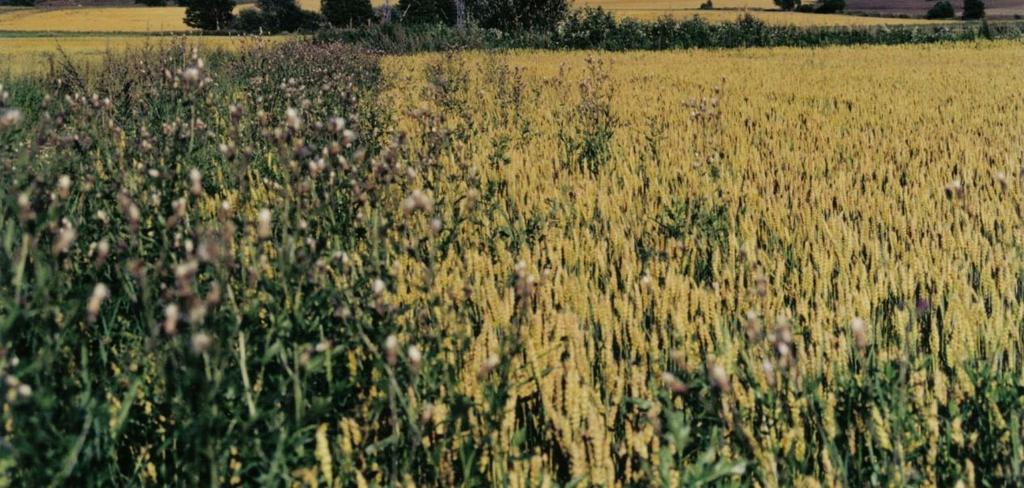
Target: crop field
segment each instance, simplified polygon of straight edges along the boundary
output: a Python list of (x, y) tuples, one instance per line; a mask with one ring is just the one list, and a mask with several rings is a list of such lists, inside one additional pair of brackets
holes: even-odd
[[(183, 23), (185, 8), (177, 7), (102, 6), (104, 7), (58, 8), (0, 8), (0, 31), (25, 32), (131, 32), (138, 33), (175, 32), (184, 32), (193, 30)], [(307, 10), (320, 11), (320, 0), (301, 0), (297, 3)], [(243, 4), (237, 7), (238, 11), (254, 6)]]
[[(851, 0), (846, 4), (849, 11), (856, 12), (875, 13), (889, 15), (908, 15), (922, 18), (932, 4), (925, 2), (919, 2), (912, 0)], [(1016, 16), (1024, 15), (1024, 1), (1018, 0), (990, 0), (986, 2), (986, 17), (990, 19), (1007, 19)], [(962, 2), (953, 2), (957, 12), (961, 12)]]
[[(0, 77), (16, 75), (39, 74), (47, 73), (51, 66), (51, 61), (58, 64), (67, 60), (77, 63), (84, 67), (99, 65), (110, 54), (148, 47), (157, 48), (182, 42), (182, 39), (166, 37), (152, 37), (141, 35), (107, 36), (79, 35), (65, 35), (60, 37), (46, 36), (8, 37), (0, 36)], [(188, 37), (184, 42), (189, 45), (199, 46), (209, 50), (232, 50), (257, 43), (252, 39), (233, 37), (212, 37)], [(279, 42), (288, 38), (287, 36), (265, 38), (261, 42)]]
[(380, 56), (343, 45), (286, 41), (219, 48), (174, 43), (111, 52), (90, 69), (66, 62), (46, 74), (8, 77), (0, 96), (0, 369), (3, 379), (0, 481), (15, 486), (235, 485), (246, 486), (700, 486), (998, 486), (1024, 483), (1024, 250), (1021, 246), (1024, 199), (1024, 71), (1024, 51), (1017, 40), (879, 47), (788, 48), (624, 53), (513, 51)]
[(33, 8), (13, 9), (8, 11), (0, 10), (0, 31), (101, 32), (174, 32), (192, 30), (183, 24), (184, 8), (176, 7), (96, 7), (92, 8), (42, 9)]
[[(651, 20), (666, 16), (682, 19), (698, 16), (712, 22), (731, 21), (746, 13), (771, 24), (782, 25), (809, 25), (818, 26), (922, 24), (935, 22), (921, 19), (892, 18), (826, 14), (816, 14), (780, 11), (771, 0), (722, 0), (714, 2), (714, 10), (700, 10), (703, 0), (579, 0), (576, 5), (603, 8), (619, 16), (643, 20)], [(918, 16), (923, 17), (923, 11)]]
[[(184, 7), (172, 7), (104, 6), (100, 7), (42, 8), (0, 8), (0, 32), (113, 32), (136, 33), (185, 32), (192, 30), (183, 23)], [(780, 11), (769, 0), (724, 0), (715, 3), (716, 10), (699, 10), (700, 0), (582, 0), (576, 4), (582, 6), (602, 7), (618, 16), (647, 20), (668, 16), (683, 19), (698, 15), (712, 22), (731, 21), (746, 13), (771, 24), (783, 25), (817, 26), (922, 24), (933, 22), (917, 19), (812, 14)], [(299, 0), (299, 4), (307, 10), (320, 11), (320, 0)], [(236, 10), (255, 8), (250, 5), (242, 4)], [(380, 0), (374, 0), (376, 6), (384, 3)]]

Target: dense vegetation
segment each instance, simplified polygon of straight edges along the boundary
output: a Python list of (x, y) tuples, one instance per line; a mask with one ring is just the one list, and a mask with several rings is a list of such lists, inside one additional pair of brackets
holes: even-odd
[(218, 31), (230, 28), (234, 17), (233, 11), (236, 4), (234, 0), (202, 0), (200, 1), (190, 1), (186, 8), (184, 21), (186, 25), (199, 29), (211, 31)]
[(731, 22), (711, 23), (697, 17), (680, 21), (667, 17), (651, 22), (617, 18), (602, 9), (582, 9), (571, 12), (552, 32), (519, 32), (507, 33), (499, 30), (475, 28), (454, 29), (436, 25), (412, 26), (393, 24), (354, 29), (321, 31), (314, 35), (321, 42), (342, 41), (361, 44), (370, 49), (392, 53), (405, 53), (454, 49), (524, 48), (542, 49), (660, 50), (673, 49), (797, 46), (922, 44), (980, 39), (1019, 39), (1024, 37), (1024, 23), (1003, 23), (997, 24), (876, 27), (805, 27), (770, 25), (751, 16), (745, 16)]
[(939, 0), (930, 8), (926, 15), (927, 18), (932, 19), (947, 19), (955, 17), (955, 10), (951, 3), (947, 0)]
[[(567, 0), (399, 0), (395, 6), (386, 6), (374, 11), (368, 0), (322, 0), (322, 14), (300, 10), (294, 0), (257, 0), (258, 9), (245, 10), (232, 22), (232, 12), (225, 0), (192, 4), (189, 8), (190, 16), (196, 16), (202, 11), (206, 17), (216, 16), (216, 20), (208, 20), (201, 24), (193, 19), (187, 23), (205, 30), (263, 33), (314, 31), (330, 27), (346, 27), (352, 29), (374, 31), (383, 28), (411, 27), (419, 31), (424, 26), (450, 26), (462, 31), (478, 29), (495, 30), (506, 36), (519, 37), (526, 35), (552, 35), (579, 25), (583, 18), (591, 31), (620, 27), (624, 30), (638, 30), (641, 23), (627, 17), (620, 20), (600, 8), (572, 9)], [(777, 5), (784, 11), (795, 10), (802, 13), (836, 14), (846, 11), (846, 0), (824, 0), (803, 4), (796, 0), (777, 0)], [(962, 16), (964, 20), (984, 19), (984, 3), (980, 0), (968, 0)], [(946, 3), (940, 2), (925, 16), (931, 19), (952, 17), (945, 14)], [(669, 15), (657, 23), (680, 22)], [(701, 4), (701, 9), (713, 9), (711, 1)], [(862, 42), (851, 38), (850, 43)]]
[(963, 6), (962, 19), (967, 20), (973, 20), (985, 18), (985, 5), (983, 0), (964, 0)]
[[(465, 485), (616, 484), (691, 486), (717, 482), (747, 485), (1012, 485), (1024, 482), (1021, 253), (1012, 239), (1022, 198), (1018, 140), (1024, 90), (991, 98), (991, 87), (1020, 88), (1005, 66), (1021, 61), (1016, 43), (821, 50), (813, 65), (800, 50), (603, 55), (528, 53), (515, 57), (483, 53), (384, 58), (343, 45), (290, 43), (204, 56), (179, 46), (113, 56), (96, 70), (64, 65), (45, 78), (16, 79), (0, 89), (0, 371), (4, 388), (0, 480), (14, 486), (381, 484)], [(905, 83), (930, 89), (907, 93)]]
[(353, 27), (362, 25), (376, 21), (376, 15), (372, 6), (369, 0), (322, 0), (322, 4), (321, 11), (326, 21), (335, 26), (346, 27)]

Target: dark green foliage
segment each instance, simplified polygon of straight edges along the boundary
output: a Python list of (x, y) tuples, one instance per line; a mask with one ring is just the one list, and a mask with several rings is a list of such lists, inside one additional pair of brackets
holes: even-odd
[(135, 4), (142, 4), (148, 6), (166, 6), (169, 2), (166, 0), (135, 0)]
[(983, 0), (964, 0), (964, 6), (962, 14), (962, 20), (975, 20), (985, 18), (985, 4)]
[(258, 0), (257, 5), (261, 13), (263, 30), (268, 33), (293, 32), (303, 29), (311, 29), (316, 27), (319, 18), (315, 13), (303, 11), (297, 4), (295, 0)]
[[(252, 215), (199, 215), (198, 199), (246, 191), (249, 176), (292, 186), (291, 177), (269, 158), (299, 158), (304, 165), (332, 142), (353, 162), (355, 147), (378, 155), (387, 118), (372, 95), (379, 73), (375, 58), (350, 48), (292, 43), (240, 54), (204, 53), (200, 64), (188, 46), (132, 51), (105, 61), (102, 68), (83, 72), (64, 62), (50, 78), (4, 84), (26, 117), (14, 130), (0, 130), (0, 173), (0, 222), (5, 238), (0, 239), (0, 373), (32, 385), (33, 392), (2, 415), (20, 435), (5, 437), (0, 452), (0, 483), (10, 486), (224, 486), (237, 474), (249, 486), (279, 485), (294, 475), (279, 466), (316, 465), (307, 443), (319, 423), (336, 424), (355, 398), (336, 395), (370, 379), (346, 374), (326, 383), (321, 374), (324, 356), (359, 344), (336, 335), (335, 309), (371, 293), (366, 279), (352, 294), (331, 296), (307, 278), (236, 281), (244, 268), (227, 262), (220, 236), (241, 239)], [(291, 201), (303, 206), (325, 197), (331, 218), (313, 218), (308, 208), (276, 208), (279, 242), (293, 242), (286, 224), (306, 217), (321, 246), (339, 250), (362, 239), (352, 229), (351, 190), (328, 184)], [(45, 221), (58, 214), (72, 221), (81, 236), (68, 259), (80, 260), (89, 241), (110, 239), (109, 258), (72, 269), (44, 260)], [(173, 284), (172, 264), (189, 260), (169, 239), (178, 230), (181, 236), (214, 246), (217, 263), (205, 259), (186, 283)], [(175, 334), (159, 327), (165, 304), (184, 299), (183, 290), (194, 299), (215, 297), (201, 321), (179, 322)], [(309, 122), (283, 144), (264, 136), (257, 112), (274, 113), (274, 124), (303, 99), (311, 100), (300, 112)], [(259, 318), (252, 300), (232, 291), (258, 288), (269, 296), (303, 296), (302, 306), (281, 308)], [(282, 244), (282, 258), (268, 261), (306, 276), (317, 255)], [(75, 174), (74, 194), (59, 204), (45, 202), (45, 187), (60, 174)], [(350, 149), (339, 145), (345, 133), (313, 125), (343, 116), (360, 138)], [(100, 281), (107, 284), (111, 295), (91, 320), (82, 306)], [(22, 193), (40, 217), (22, 221), (14, 236), (15, 196)], [(302, 369), (302, 380), (284, 372), (302, 352), (326, 343)], [(131, 160), (160, 172), (143, 187), (127, 165)], [(106, 103), (73, 106), (70, 95), (79, 89), (98, 94)], [(118, 200), (154, 218), (128, 224), (117, 207)], [(188, 195), (188, 217), (172, 217), (171, 200)], [(192, 170), (203, 172), (202, 188), (190, 193), (186, 183)], [(62, 144), (54, 135), (65, 132), (80, 135), (82, 144)], [(46, 302), (67, 304), (64, 316), (42, 311)], [(201, 331), (213, 340), (196, 350), (189, 338)], [(396, 449), (381, 449), (379, 463), (388, 470)], [(123, 176), (108, 178), (88, 169), (96, 163)], [(237, 373), (245, 369), (267, 394), (261, 394)], [(28, 258), (17, 278), (12, 274), (17, 254)], [(108, 227), (91, 217), (101, 210), (110, 216)], [(301, 382), (304, 395), (295, 396), (290, 377)], [(305, 145), (319, 148), (313, 151), (278, 153)], [(43, 151), (53, 157), (50, 164), (36, 163)], [(201, 119), (210, 131), (188, 129)], [(371, 310), (355, 309), (369, 323)], [(40, 122), (47, 111), (60, 117)]]
[(690, 197), (677, 200), (660, 216), (660, 223), (663, 235), (686, 243), (688, 249), (692, 250), (687, 260), (686, 267), (694, 281), (705, 286), (710, 286), (714, 280), (713, 257), (716, 252), (724, 254), (728, 251), (728, 242), (732, 227), (732, 221), (726, 206), (696, 197)]
[[(802, 47), (840, 45), (879, 45), (918, 44), (972, 40), (983, 36), (983, 26), (967, 24), (958, 25), (861, 27), (803, 27), (767, 24), (750, 16), (733, 22), (710, 23), (698, 17), (682, 20), (665, 17), (656, 21), (644, 22), (628, 19), (618, 20), (602, 9), (584, 9), (572, 12), (553, 32), (531, 32), (505, 33), (479, 28), (451, 29), (440, 26), (387, 25), (361, 29), (325, 31), (317, 33), (316, 38), (319, 42), (342, 40), (393, 53), (406, 53), (455, 49), (598, 49), (610, 51), (791, 46)], [(988, 35), (994, 39), (1024, 39), (1024, 24), (1016, 22), (1002, 22), (988, 25)]]
[(955, 10), (951, 3), (947, 0), (939, 0), (930, 8), (926, 14), (926, 18), (931, 19), (949, 19), (955, 17)]
[(258, 9), (252, 8), (248, 8), (241, 10), (232, 23), (232, 29), (241, 32), (255, 34), (267, 32), (266, 20), (264, 16)]
[(195, 0), (190, 2), (186, 9), (184, 22), (188, 26), (208, 31), (225, 29), (229, 27), (234, 16), (233, 11), (236, 5), (235, 0)]
[(373, 8), (369, 0), (322, 0), (321, 7), (321, 13), (331, 25), (338, 26), (356, 26), (363, 25), (375, 19)]
[(6, 5), (15, 6), (35, 6), (37, 0), (10, 0)]
[(597, 60), (590, 59), (586, 79), (579, 85), (580, 101), (565, 114), (565, 123), (559, 125), (559, 138), (562, 148), (562, 166), (568, 170), (586, 172), (596, 175), (608, 162), (611, 156), (611, 142), (619, 123), (613, 111), (613, 102), (614, 88), (604, 64)]
[(774, 0), (775, 5), (776, 5), (781, 9), (787, 11), (791, 11), (795, 9), (802, 4), (800, 0)]
[(846, 0), (823, 0), (820, 4), (816, 6), (815, 13), (830, 14), (845, 11), (846, 7)]
[(409, 24), (439, 24), (454, 25), (457, 20), (457, 14), (455, 4), (453, 0), (399, 0), (397, 7), (402, 22)]
[(570, 5), (567, 0), (475, 0), (469, 4), (468, 9), (473, 19), (482, 27), (499, 29), (507, 32), (525, 30), (550, 30), (563, 20), (569, 11)]
[(712, 0), (706, 0), (705, 2), (701, 3), (699, 8), (702, 10), (710, 10), (714, 9), (714, 6)]

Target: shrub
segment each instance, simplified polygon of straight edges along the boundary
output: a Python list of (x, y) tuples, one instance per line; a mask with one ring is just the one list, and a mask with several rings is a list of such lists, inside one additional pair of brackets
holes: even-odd
[(373, 8), (369, 0), (322, 0), (321, 5), (321, 13), (330, 24), (337, 26), (351, 26), (365, 24), (375, 18)]
[(402, 22), (413, 24), (435, 24), (440, 23), (450, 25), (454, 24), (457, 18), (454, 1), (449, 0), (399, 0), (398, 9)]
[(381, 23), (389, 23), (393, 20), (398, 20), (401, 15), (396, 5), (390, 4), (375, 7), (375, 16), (379, 19)]
[(828, 14), (840, 12), (844, 11), (846, 8), (846, 0), (823, 0), (815, 9), (816, 13)]
[(606, 39), (611, 37), (618, 27), (618, 23), (612, 14), (601, 8), (586, 8), (572, 12), (556, 29), (556, 36), (568, 47), (593, 47), (606, 45)]
[[(323, 31), (316, 34), (317, 42), (343, 41), (390, 53), (409, 53), (455, 49), (575, 49), (634, 50), (791, 46), (801, 47), (864, 44), (884, 45), (933, 43), (972, 40), (985, 33), (974, 25), (890, 26), (879, 28), (874, 26), (856, 27), (800, 27), (789, 25), (769, 25), (752, 17), (727, 22), (711, 23), (698, 16), (683, 20), (665, 17), (649, 22), (626, 19), (618, 21), (604, 9), (575, 9), (550, 32), (506, 32), (472, 26), (462, 29), (452, 29), (439, 24), (425, 25), (382, 24), (367, 28)], [(996, 39), (1021, 39), (1024, 35), (1020, 26), (1014, 23), (989, 24), (987, 34)]]
[(797, 8), (801, 4), (801, 0), (774, 0), (775, 5), (776, 5), (781, 9), (787, 11), (791, 11)]
[(964, 8), (962, 14), (962, 20), (973, 20), (985, 18), (985, 5), (983, 0), (964, 0)]
[(926, 15), (926, 19), (947, 19), (955, 17), (955, 10), (951, 3), (947, 0), (940, 0), (933, 5), (928, 11)]
[(712, 1), (713, 0), (708, 0), (702, 3), (701, 3), (699, 8), (702, 10), (710, 10), (714, 8)]
[(469, 5), (469, 11), (471, 15), (482, 27), (499, 29), (505, 31), (528, 30), (550, 30), (565, 18), (570, 8), (568, 0), (477, 0)]
[(262, 14), (264, 29), (270, 33), (287, 32), (293, 32), (302, 29), (311, 29), (316, 27), (319, 19), (315, 13), (304, 11), (296, 4), (295, 0), (258, 0), (257, 4)]
[(260, 33), (267, 32), (264, 15), (258, 9), (250, 8), (246, 8), (239, 13), (232, 23), (232, 29), (238, 31), (246, 33)]
[(234, 0), (207, 0), (203, 1), (190, 2), (186, 9), (184, 22), (188, 26), (204, 30), (220, 30), (229, 26), (233, 18), (233, 11), (236, 4)]

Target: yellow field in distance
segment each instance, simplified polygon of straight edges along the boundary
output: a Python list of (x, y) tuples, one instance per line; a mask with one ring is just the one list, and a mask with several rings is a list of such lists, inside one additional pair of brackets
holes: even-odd
[[(91, 62), (101, 61), (107, 52), (118, 52), (128, 49), (172, 42), (180, 42), (183, 38), (140, 36), (106, 36), (28, 37), (0, 38), (0, 78), (11, 75), (37, 74), (46, 72), (49, 67), (49, 59), (53, 56), (59, 56), (60, 49), (75, 62), (87, 65)], [(199, 45), (205, 52), (214, 49), (233, 49), (256, 41), (251, 38), (233, 37), (189, 37), (186, 42)], [(276, 37), (271, 39), (285, 39), (288, 37)]]
[(183, 23), (184, 7), (118, 7), (102, 8), (91, 8), (47, 9), (26, 8), (0, 11), (0, 31), (92, 32), (154, 32), (187, 31), (191, 29)]
[[(179, 32), (193, 30), (183, 23), (185, 9), (181, 7), (96, 7), (90, 8), (46, 9), (30, 8), (0, 8), (0, 31), (100, 32)], [(298, 0), (303, 9), (320, 11), (320, 0)], [(254, 7), (247, 4), (238, 6), (237, 11)]]
[(817, 14), (779, 11), (772, 0), (712, 0), (715, 10), (699, 10), (703, 0), (577, 0), (576, 6), (601, 7), (619, 16), (645, 20), (654, 20), (667, 15), (677, 19), (686, 19), (697, 15), (711, 22), (731, 21), (746, 13), (770, 24), (781, 25), (816, 26), (924, 24), (934, 22), (922, 19), (883, 18), (861, 16)]
[[(0, 31), (101, 32), (183, 32), (192, 30), (183, 23), (184, 7), (97, 7), (91, 8), (48, 9), (24, 8), (0, 8)], [(648, 20), (668, 15), (682, 19), (698, 15), (712, 22), (734, 21), (745, 9), (750, 9), (750, 14), (770, 24), (817, 25), (826, 26), (915, 24), (931, 22), (919, 19), (880, 18), (843, 15), (824, 15), (777, 11), (771, 0), (719, 0), (714, 2), (715, 7), (722, 10), (699, 10), (700, 0), (581, 0), (576, 2), (577, 6), (603, 7), (619, 16)], [(307, 10), (320, 11), (320, 0), (299, 0), (300, 5)], [(238, 6), (239, 10), (254, 7), (247, 5)], [(373, 0), (375, 5), (384, 4), (383, 0)]]

